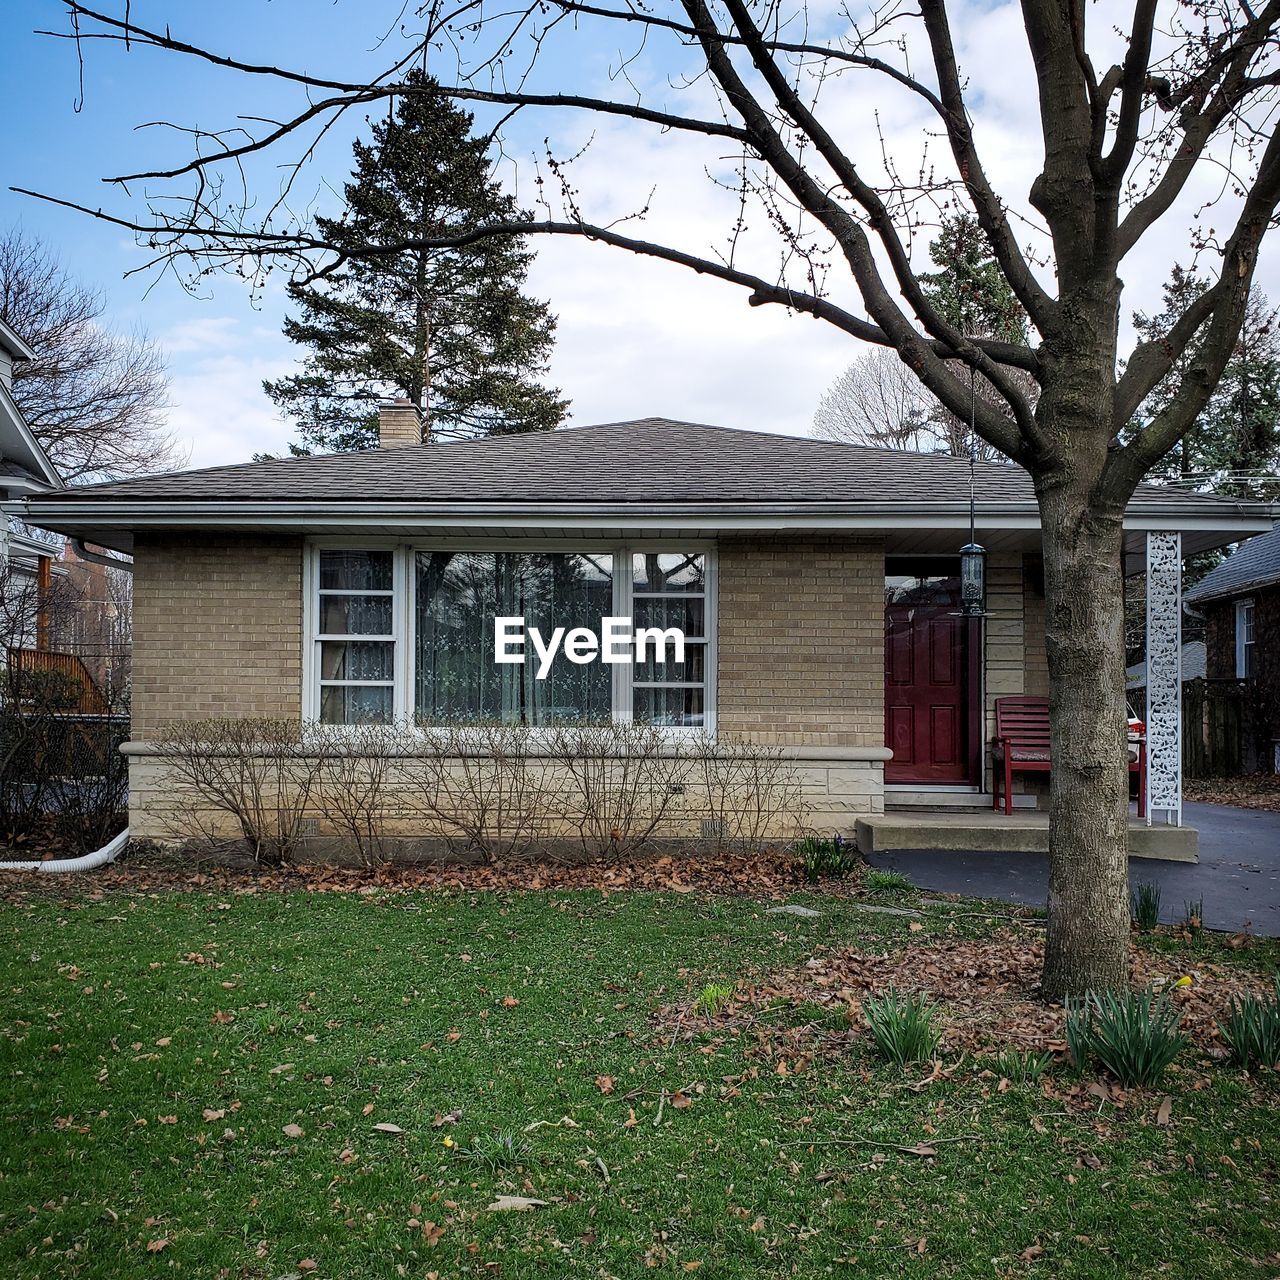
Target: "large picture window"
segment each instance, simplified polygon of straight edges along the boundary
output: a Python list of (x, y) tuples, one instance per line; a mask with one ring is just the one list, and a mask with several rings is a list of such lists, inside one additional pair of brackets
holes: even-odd
[(415, 706), (418, 717), (427, 722), (483, 718), (536, 725), (609, 719), (612, 708), (612, 668), (600, 662), (574, 664), (560, 650), (544, 678), (538, 678), (535, 656), (521, 665), (494, 662), (494, 620), (518, 615), (544, 636), (551, 636), (556, 628), (599, 628), (602, 617), (613, 613), (613, 556), (607, 552), (555, 553), (438, 551), (416, 552)]
[[(636, 720), (675, 730), (713, 727), (714, 618), (709, 550), (602, 546), (570, 550), (440, 547), (359, 549), (317, 546), (310, 553), (309, 716), (327, 724), (357, 724), (412, 719), (423, 725), (491, 720), (540, 726)], [(495, 662), (494, 619), (520, 617), (545, 638), (583, 628), (599, 635), (604, 617), (628, 617), (636, 628), (679, 629), (685, 637), (683, 662), (669, 649), (660, 663), (653, 644), (638, 663), (572, 662), (561, 645), (542, 679), (531, 642), (523, 664)]]

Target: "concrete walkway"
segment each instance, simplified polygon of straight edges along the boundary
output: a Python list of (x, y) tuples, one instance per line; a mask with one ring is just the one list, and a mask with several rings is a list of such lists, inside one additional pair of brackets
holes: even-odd
[[(1161, 920), (1171, 923), (1183, 917), (1186, 902), (1203, 898), (1205, 923), (1208, 928), (1233, 932), (1245, 929), (1260, 935), (1280, 937), (1280, 813), (1204, 804), (1186, 804), (1183, 822), (1200, 830), (1199, 863), (1168, 863), (1134, 859), (1130, 862), (1130, 883), (1154, 882), (1161, 887)], [(1047, 897), (1047, 857), (1043, 854), (987, 853), (939, 851), (894, 851), (868, 855), (870, 865), (902, 871), (920, 888), (1044, 907)]]

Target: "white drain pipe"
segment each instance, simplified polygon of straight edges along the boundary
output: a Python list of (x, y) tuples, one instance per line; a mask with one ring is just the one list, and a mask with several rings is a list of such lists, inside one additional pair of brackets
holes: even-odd
[(34, 861), (0, 861), (0, 870), (33, 871), (43, 874), (63, 874), (94, 870), (115, 860), (129, 842), (130, 830), (126, 828), (101, 848), (83, 856), (67, 859)]

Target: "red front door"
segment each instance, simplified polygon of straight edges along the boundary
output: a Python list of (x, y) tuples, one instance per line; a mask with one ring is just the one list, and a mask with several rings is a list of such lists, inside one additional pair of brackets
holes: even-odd
[(969, 760), (967, 622), (959, 614), (959, 579), (948, 574), (894, 573), (892, 565), (886, 578), (885, 648), (886, 742), (895, 754), (885, 768), (886, 783), (936, 783), (961, 784), (971, 781)]

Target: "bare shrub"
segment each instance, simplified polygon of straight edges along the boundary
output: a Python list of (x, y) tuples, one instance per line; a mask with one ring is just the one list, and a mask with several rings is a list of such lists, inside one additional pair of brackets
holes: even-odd
[(539, 836), (545, 836), (554, 807), (554, 784), (546, 757), (539, 751), (529, 726), (496, 722), (424, 727), (417, 749), (401, 762), (406, 807), (446, 840), (451, 851), (478, 854), (486, 864), (526, 856)]
[(277, 866), (291, 859), (303, 830), (303, 822), (323, 764), (323, 757), (303, 742), (300, 723), (288, 720), (257, 718), (216, 718), (172, 723), (157, 743), (158, 755), (169, 765), (174, 789), (166, 819), (174, 835), (182, 839), (199, 834), (214, 842), (223, 841), (220, 819), (231, 818), (258, 863)]
[(694, 760), (693, 775), (701, 785), (710, 836), (718, 850), (755, 847), (769, 836), (785, 833), (788, 838), (800, 835), (804, 827), (807, 810), (800, 771), (780, 748), (735, 738), (699, 734), (688, 746)]
[(388, 860), (385, 847), (385, 823), (388, 816), (386, 790), (396, 772), (396, 759), (404, 745), (403, 731), (391, 726), (377, 724), (358, 726), (317, 726), (308, 733), (309, 745), (320, 754), (320, 761), (316, 809), (351, 840), (363, 865), (369, 868)]
[(651, 843), (665, 829), (668, 819), (681, 804), (691, 762), (654, 726), (636, 723), (564, 726), (550, 732), (546, 748), (563, 776), (563, 789), (558, 793), (559, 813), (576, 830), (584, 850), (596, 856), (618, 858), (629, 856)]

